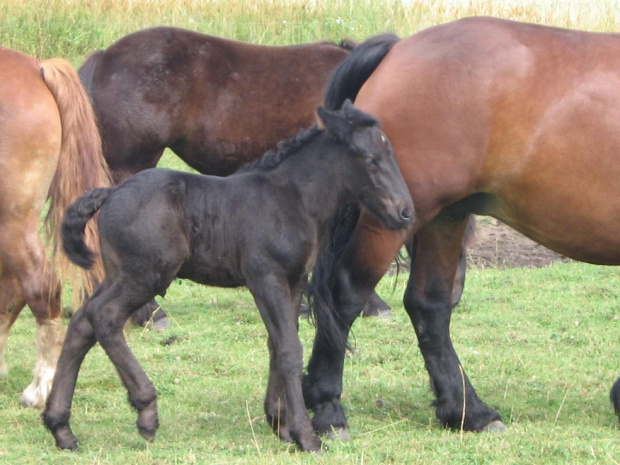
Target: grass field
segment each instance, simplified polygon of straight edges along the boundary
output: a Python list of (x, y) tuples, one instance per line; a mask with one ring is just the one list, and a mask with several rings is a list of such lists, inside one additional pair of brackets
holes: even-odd
[[(131, 347), (158, 389), (161, 428), (154, 444), (144, 442), (135, 430), (135, 416), (112, 366), (98, 346), (89, 354), (81, 373), (75, 397), (72, 425), (81, 445), (78, 453), (59, 452), (39, 420), (39, 412), (19, 407), (19, 394), (29, 382), (34, 361), (34, 322), (29, 312), (22, 312), (9, 339), (6, 358), (12, 372), (0, 380), (0, 463), (15, 464), (271, 464), (298, 463), (321, 464), (435, 463), (482, 464), (620, 464), (620, 431), (609, 402), (609, 389), (620, 373), (617, 338), (620, 333), (620, 276), (617, 269), (571, 263), (533, 270), (470, 270), (463, 301), (453, 317), (452, 334), (460, 358), (480, 396), (501, 412), (509, 430), (502, 435), (463, 434), (442, 430), (434, 417), (426, 372), (401, 301), (406, 276), (385, 278), (378, 289), (395, 309), (392, 320), (364, 319), (355, 324), (353, 334), (354, 351), (346, 358), (343, 402), (349, 418), (352, 442), (329, 442), (329, 452), (322, 456), (302, 454), (277, 440), (263, 418), (262, 404), (267, 372), (266, 333), (248, 291), (208, 288), (176, 281), (162, 303), (171, 318), (172, 328), (164, 334), (135, 328), (128, 335)], [(434, 24), (477, 13), (597, 31), (615, 31), (618, 1), (597, 2), (456, 0), (412, 2), (377, 0), (292, 1), (92, 0), (4, 0), (0, 5), (0, 44), (43, 58), (53, 56), (65, 57), (78, 67), (89, 52), (106, 46), (129, 32), (156, 24), (174, 25), (217, 35), (265, 44), (282, 44), (349, 37), (359, 40), (388, 29), (404, 36)], [(308, 355), (314, 331), (310, 324), (304, 321), (300, 329)], [(183, 169), (179, 160), (167, 153), (163, 165)]]

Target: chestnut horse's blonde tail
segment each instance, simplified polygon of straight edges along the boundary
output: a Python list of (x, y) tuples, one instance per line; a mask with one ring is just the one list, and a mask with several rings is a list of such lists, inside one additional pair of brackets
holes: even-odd
[[(92, 106), (76, 72), (69, 63), (64, 60), (55, 58), (41, 61), (40, 70), (43, 79), (57, 103), (62, 127), (62, 145), (56, 172), (49, 191), (50, 206), (45, 219), (45, 229), (47, 236), (47, 241), (51, 246), (51, 259), (52, 268), (62, 280), (69, 280), (74, 290), (74, 308), (82, 297), (91, 294), (95, 286), (103, 279), (103, 268), (101, 260), (97, 260), (94, 267), (87, 271), (72, 265), (63, 253), (59, 252), (60, 227), (66, 208), (82, 194), (93, 188), (110, 186), (111, 182), (108, 168), (103, 155), (102, 144)], [(90, 221), (85, 230), (85, 240), (88, 247), (96, 253), (100, 252), (96, 221)]]

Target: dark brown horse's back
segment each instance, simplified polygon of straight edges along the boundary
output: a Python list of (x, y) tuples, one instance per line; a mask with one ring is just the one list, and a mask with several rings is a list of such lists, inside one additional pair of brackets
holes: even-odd
[(206, 174), (228, 175), (244, 163), (257, 158), (279, 141), (312, 124), (315, 107), (321, 102), (323, 89), (329, 75), (347, 54), (347, 49), (331, 43), (316, 43), (281, 47), (256, 45), (215, 37), (177, 28), (159, 27), (143, 30), (126, 36), (95, 57), (87, 61), (82, 72), (99, 118), (107, 158), (118, 180), (138, 171), (155, 165), (165, 147), (170, 147), (191, 166)]

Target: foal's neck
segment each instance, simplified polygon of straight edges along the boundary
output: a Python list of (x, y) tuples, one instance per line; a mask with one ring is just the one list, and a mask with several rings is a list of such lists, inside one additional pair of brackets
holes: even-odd
[(350, 199), (351, 195), (346, 176), (350, 172), (346, 162), (348, 160), (345, 147), (334, 142), (325, 135), (320, 135), (318, 139), (281, 162), (276, 168), (269, 172), (270, 182), (292, 189), (299, 192), (302, 204), (299, 208), (304, 208), (320, 222), (329, 221), (335, 214), (339, 206)]

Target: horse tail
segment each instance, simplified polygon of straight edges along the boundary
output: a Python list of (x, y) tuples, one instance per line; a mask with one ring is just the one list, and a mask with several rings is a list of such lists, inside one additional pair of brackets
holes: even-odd
[[(49, 190), (50, 205), (45, 218), (45, 229), (48, 241), (52, 246), (51, 257), (52, 270), (70, 282), (74, 290), (74, 304), (78, 304), (78, 300), (83, 293), (90, 294), (103, 277), (103, 267), (100, 262), (88, 272), (72, 266), (64, 255), (58, 253), (58, 242), (62, 217), (65, 210), (78, 196), (95, 187), (111, 185), (109, 170), (103, 156), (102, 145), (92, 106), (75, 70), (65, 60), (54, 58), (40, 62), (40, 74), (57, 103), (62, 129), (61, 149), (55, 174)], [(92, 249), (98, 250), (98, 232), (95, 224), (90, 224), (86, 229), (86, 241)]]
[(61, 225), (61, 233), (63, 250), (70, 261), (84, 269), (91, 269), (95, 262), (96, 253), (89, 246), (85, 241), (85, 232), (89, 221), (102, 206), (114, 189), (113, 187), (107, 188), (104, 187), (91, 190), (80, 197), (72, 204), (68, 207)]
[(330, 345), (342, 348), (347, 348), (347, 336), (343, 329), (343, 322), (339, 320), (338, 314), (333, 310), (338, 303), (333, 300), (333, 271), (340, 260), (358, 222), (361, 212), (358, 202), (350, 202), (340, 207), (338, 211), (330, 223), (328, 239), (317, 259), (313, 270), (311, 279), (306, 292), (312, 318), (317, 326), (318, 333), (329, 341)]
[(79, 78), (82, 84), (88, 95), (92, 96), (92, 90), (94, 73), (98, 66), (101, 58), (104, 52), (103, 50), (97, 50), (88, 55), (86, 59), (78, 71)]
[(354, 48), (333, 73), (328, 84), (325, 99), (325, 108), (332, 110), (338, 110), (347, 99), (354, 101), (360, 89), (391, 49), (395, 43), (399, 41), (399, 37), (393, 34), (382, 34), (369, 39)]

